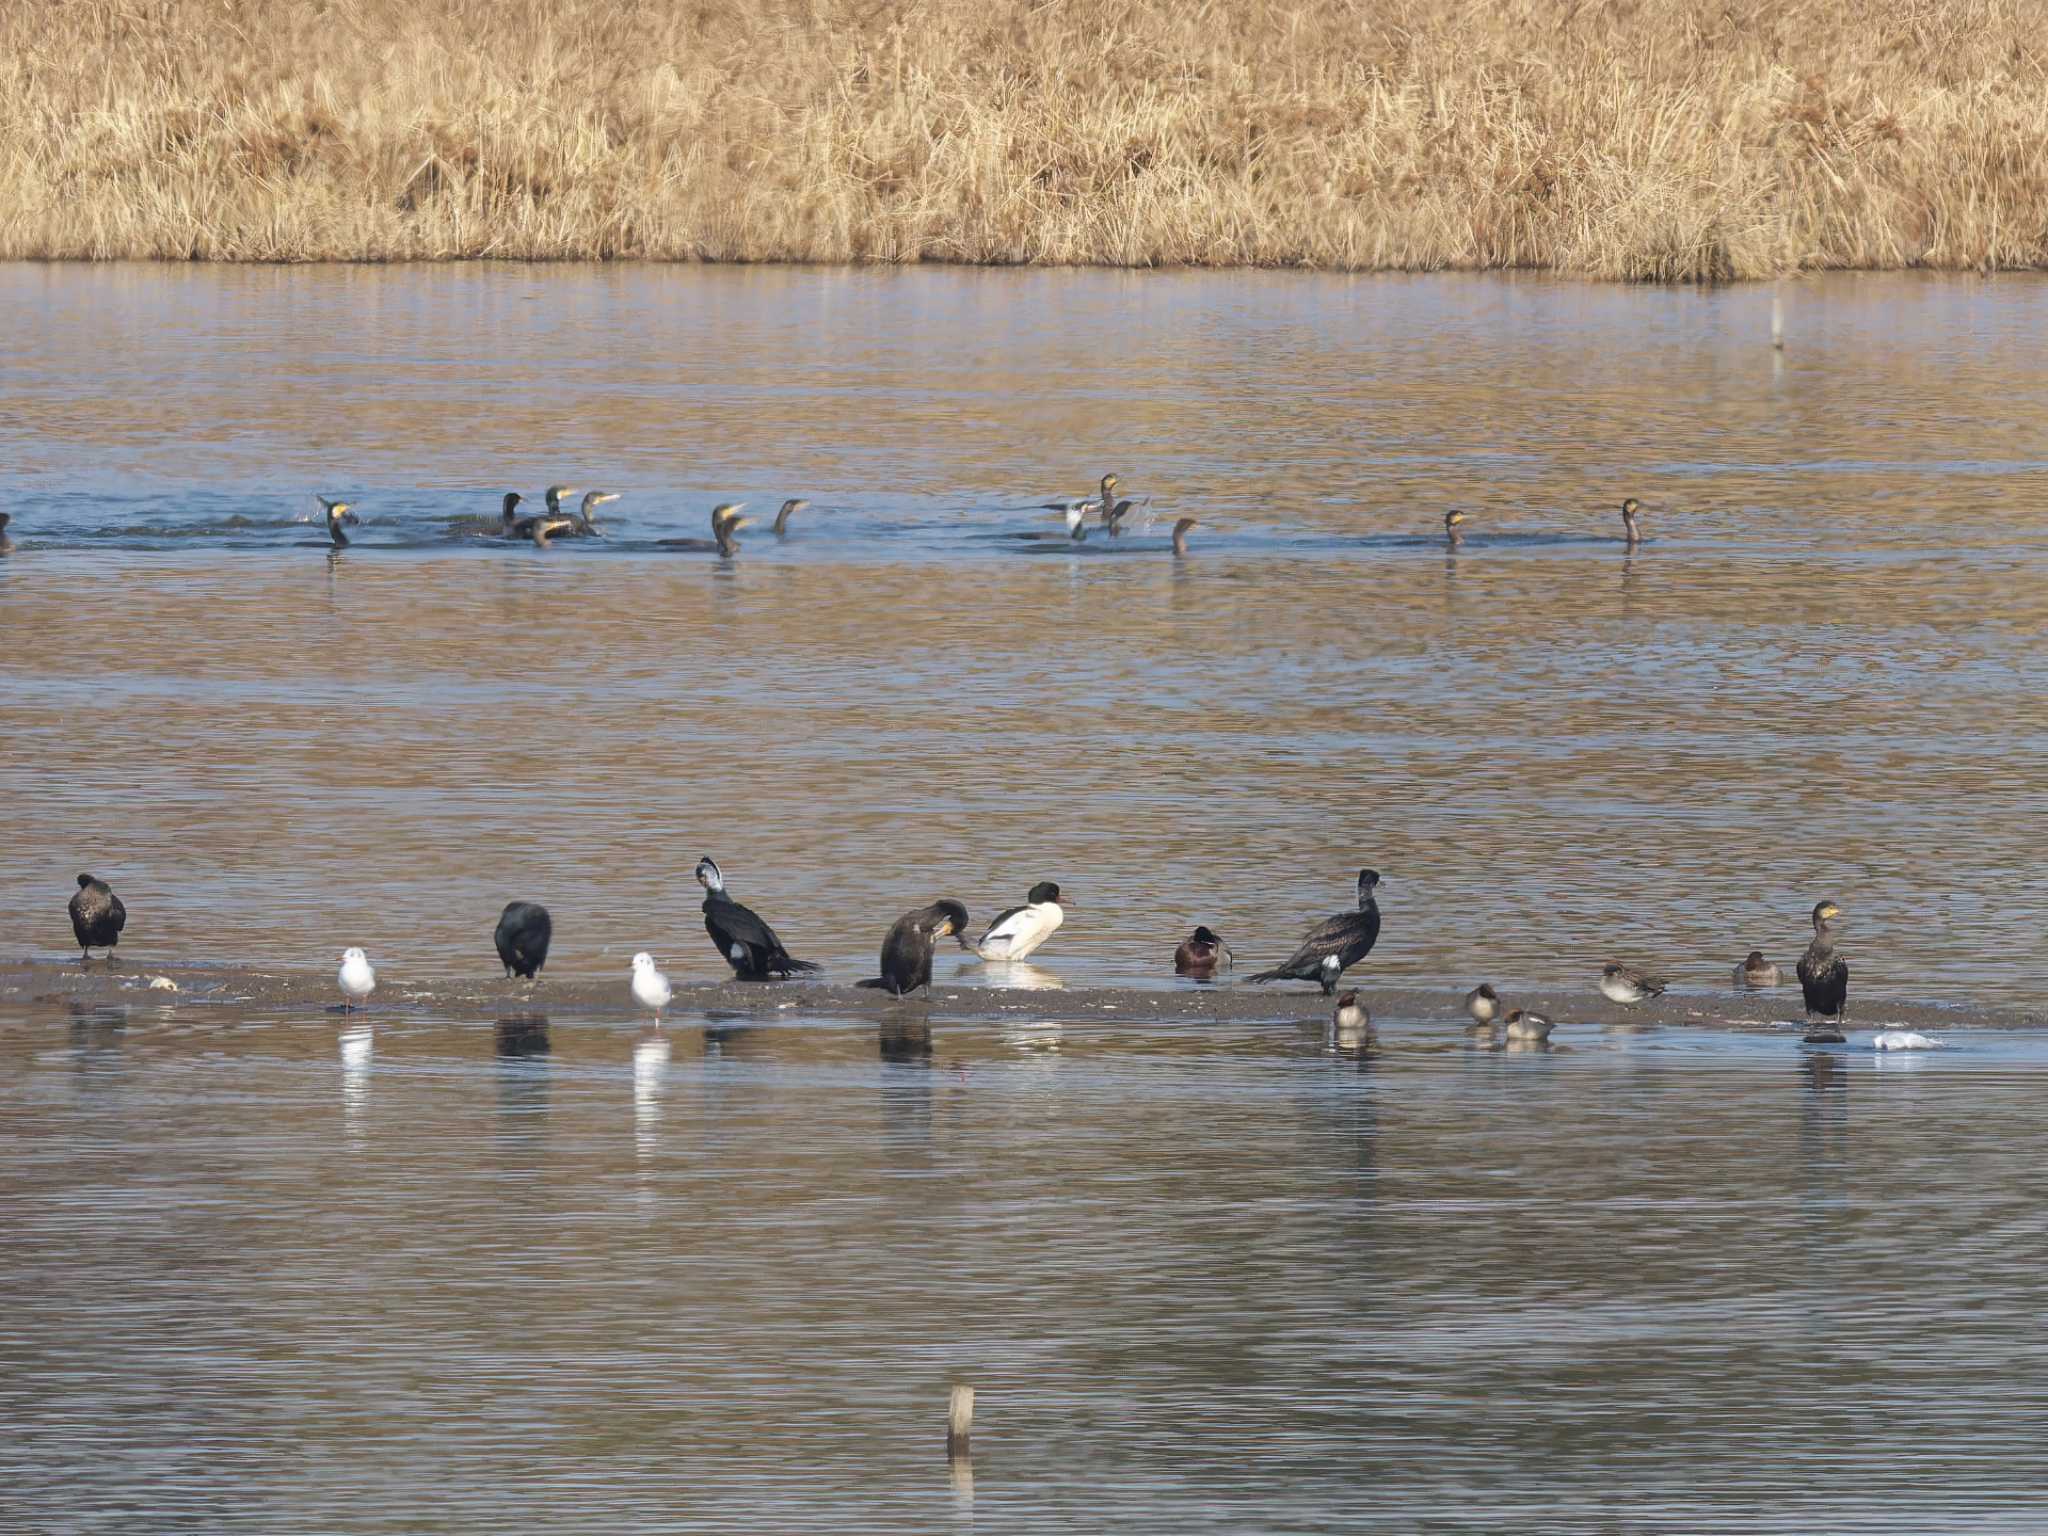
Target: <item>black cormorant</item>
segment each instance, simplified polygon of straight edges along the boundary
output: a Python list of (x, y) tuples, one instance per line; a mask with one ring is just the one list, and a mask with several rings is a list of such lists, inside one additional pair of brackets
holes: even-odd
[(1070, 500), (1042, 504), (1044, 509), (1063, 513), (1077, 511), (1084, 515), (1090, 511), (1105, 510), (1114, 505), (1114, 491), (1119, 478), (1111, 472), (1100, 479), (1098, 495)]
[(1017, 531), (1005, 533), (1001, 537), (1023, 542), (1037, 542), (1080, 543), (1085, 541), (1087, 534), (1085, 508), (1068, 507), (1063, 514), (1067, 531), (1059, 533), (1043, 531)]
[(807, 508), (810, 504), (806, 499), (798, 498), (784, 500), (777, 514), (771, 530), (776, 538), (786, 538), (788, 522), (792, 515)]
[(990, 961), (1022, 961), (1046, 942), (1064, 921), (1064, 902), (1058, 885), (1053, 882), (1039, 882), (1029, 890), (1025, 904), (998, 912), (974, 950), (982, 959)]
[(1198, 525), (1198, 519), (1189, 516), (1180, 518), (1174, 526), (1172, 534), (1172, 551), (1177, 558), (1185, 558), (1189, 553), (1187, 538), (1188, 533)]
[(1618, 963), (1610, 963), (1604, 966), (1599, 986), (1601, 993), (1611, 1001), (1622, 1004), (1633, 1004), (1664, 994), (1668, 984), (1662, 979)]
[(10, 554), (16, 549), (14, 543), (7, 533), (8, 526), (11, 521), (11, 514), (0, 512), (0, 558)]
[(1841, 918), (1841, 909), (1832, 901), (1825, 900), (1817, 904), (1811, 913), (1815, 936), (1796, 967), (1809, 1024), (1806, 1040), (1813, 1043), (1841, 1043), (1845, 1038), (1837, 1025), (1814, 1025), (1813, 1016), (1828, 1020), (1845, 1019), (1849, 966), (1835, 951), (1831, 924)]
[(739, 530), (753, 525), (753, 520), (739, 515), (743, 504), (727, 503), (715, 507), (711, 514), (712, 540), (689, 538), (667, 538), (656, 541), (659, 548), (682, 551), (716, 552), (724, 557), (731, 557), (741, 547), (735, 536)]
[(741, 980), (763, 980), (773, 975), (818, 971), (818, 965), (791, 957), (773, 930), (752, 910), (734, 900), (725, 890), (722, 875), (714, 860), (705, 855), (695, 869), (696, 878), (707, 892), (703, 905), (705, 926), (717, 947)]
[(856, 982), (857, 987), (883, 990), (899, 996), (930, 986), (934, 945), (937, 938), (963, 935), (970, 923), (966, 907), (956, 900), (943, 899), (928, 906), (905, 913), (891, 927), (882, 944), (880, 955), (880, 976)]
[(1457, 509), (1453, 509), (1445, 515), (1444, 523), (1448, 546), (1454, 550), (1463, 543), (1462, 525), (1467, 521), (1467, 514)]
[(1247, 977), (1252, 983), (1281, 979), (1316, 980), (1326, 996), (1334, 994), (1341, 972), (1365, 958), (1375, 944), (1381, 929), (1381, 917), (1373, 891), (1382, 877), (1370, 867), (1358, 872), (1358, 910), (1329, 917), (1308, 932), (1295, 953), (1279, 967)]
[(552, 924), (550, 915), (544, 907), (534, 902), (514, 901), (505, 905), (494, 934), (494, 945), (508, 976), (532, 980), (544, 966), (551, 940)]
[(101, 947), (110, 950), (116, 946), (126, 921), (125, 906), (106, 883), (89, 874), (82, 873), (77, 876), (78, 891), (70, 898), (69, 912), (75, 936), (82, 952), (82, 963), (90, 963), (90, 948)]
[(343, 529), (343, 525), (357, 525), (360, 521), (351, 509), (351, 504), (344, 500), (330, 500), (321, 495), (319, 499), (325, 513), (327, 531), (334, 547), (346, 547), (350, 542)]
[(1182, 941), (1175, 952), (1174, 969), (1176, 974), (1204, 978), (1213, 976), (1218, 968), (1233, 963), (1234, 957), (1218, 935), (1206, 926), (1197, 926), (1190, 937)]
[(1642, 542), (1642, 535), (1636, 518), (1641, 506), (1635, 497), (1627, 497), (1621, 505), (1621, 513), (1625, 529), (1625, 543), (1632, 548)]

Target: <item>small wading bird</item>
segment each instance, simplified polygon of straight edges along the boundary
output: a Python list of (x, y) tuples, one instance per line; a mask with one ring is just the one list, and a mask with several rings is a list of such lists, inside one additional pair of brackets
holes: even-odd
[(361, 947), (349, 947), (343, 952), (337, 978), (343, 997), (343, 1011), (347, 1012), (363, 1003), (374, 989), (376, 983), (375, 972)]
[(76, 878), (78, 888), (69, 901), (69, 913), (75, 937), (82, 951), (82, 964), (90, 964), (90, 948), (99, 947), (110, 950), (116, 946), (127, 919), (125, 906), (106, 883), (87, 873), (81, 873)]
[[(1842, 911), (1832, 900), (1822, 900), (1812, 911), (1814, 938), (1796, 966), (1809, 1026), (1804, 1040), (1810, 1043), (1842, 1043), (1845, 1039), (1839, 1023), (1845, 1020), (1850, 967), (1836, 952), (1831, 925), (1841, 919)], [(1817, 1015), (1824, 1023), (1813, 1022)]]
[(1379, 936), (1382, 919), (1373, 893), (1381, 878), (1378, 872), (1369, 868), (1358, 872), (1358, 910), (1329, 917), (1309, 931), (1294, 954), (1279, 967), (1249, 976), (1250, 983), (1289, 979), (1318, 981), (1326, 995), (1333, 995), (1343, 971), (1367, 956)]
[(765, 980), (773, 976), (785, 977), (796, 972), (816, 972), (820, 968), (813, 963), (792, 958), (775, 932), (751, 909), (737, 902), (727, 893), (721, 871), (713, 859), (705, 855), (696, 867), (695, 877), (707, 893), (702, 908), (707, 932), (740, 980)]
[(1618, 1004), (1635, 1004), (1663, 994), (1668, 987), (1664, 980), (1618, 963), (1609, 963), (1604, 967), (1599, 985), (1602, 995)]
[(343, 529), (345, 524), (352, 526), (359, 524), (359, 519), (352, 510), (350, 503), (344, 500), (330, 500), (321, 495), (319, 499), (324, 512), (327, 532), (333, 546), (338, 548), (347, 547), (350, 541)]
[(533, 902), (515, 901), (505, 905), (494, 934), (494, 944), (508, 979), (514, 976), (531, 981), (536, 978), (546, 961), (552, 934), (551, 916), (545, 907)]
[(1228, 967), (1234, 963), (1234, 956), (1218, 935), (1206, 926), (1197, 926), (1191, 935), (1178, 946), (1174, 958), (1174, 973), (1200, 979), (1213, 977), (1219, 966)]
[(639, 952), (632, 957), (631, 994), (637, 1004), (652, 1011), (658, 1026), (662, 1011), (670, 1004), (673, 994), (668, 978), (656, 966), (652, 955), (646, 952)]
[(1044, 944), (1063, 925), (1065, 904), (1058, 885), (1052, 882), (1041, 882), (1031, 887), (1024, 905), (1003, 910), (995, 917), (974, 950), (984, 961), (1022, 961)]
[(930, 986), (934, 947), (937, 938), (962, 936), (970, 925), (966, 907), (956, 900), (942, 899), (928, 906), (907, 912), (892, 925), (881, 946), (879, 976), (857, 982), (857, 987), (883, 990), (899, 997)]
[(1775, 988), (1780, 984), (1781, 976), (1778, 966), (1766, 960), (1761, 951), (1754, 950), (1734, 968), (1734, 985), (1739, 990), (1744, 989), (1757, 990)]
[(677, 551), (714, 552), (728, 559), (742, 547), (735, 536), (739, 530), (753, 525), (753, 520), (740, 515), (742, 503), (725, 503), (712, 509), (711, 522), (714, 538), (709, 541), (692, 538), (669, 538), (657, 540), (655, 547)]

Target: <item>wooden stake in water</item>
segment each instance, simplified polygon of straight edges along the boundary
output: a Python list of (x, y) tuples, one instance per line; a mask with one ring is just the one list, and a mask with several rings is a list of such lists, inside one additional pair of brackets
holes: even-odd
[(972, 1386), (955, 1384), (951, 1389), (948, 1420), (947, 1449), (949, 1457), (963, 1457), (970, 1454), (970, 1441), (975, 1395)]
[(1774, 350), (1783, 351), (1783, 313), (1781, 296), (1774, 291), (1771, 320), (1771, 339)]

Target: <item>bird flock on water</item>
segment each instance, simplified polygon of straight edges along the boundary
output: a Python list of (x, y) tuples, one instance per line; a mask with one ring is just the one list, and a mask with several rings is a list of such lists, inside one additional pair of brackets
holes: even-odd
[[(946, 897), (905, 913), (890, 926), (880, 948), (879, 974), (855, 984), (901, 997), (929, 989), (936, 946), (947, 938), (986, 962), (1021, 962), (1050, 940), (1064, 922), (1068, 904), (1057, 883), (1033, 884), (1022, 903), (999, 912), (977, 940), (969, 940), (970, 917), (964, 903)], [(1315, 983), (1336, 1004), (1331, 1025), (1340, 1037), (1370, 1034), (1371, 1017), (1355, 991), (1338, 992), (1344, 973), (1370, 955), (1380, 936), (1379, 871), (1366, 867), (1356, 877), (1356, 906), (1312, 925), (1287, 960), (1245, 978), (1250, 984), (1290, 980)], [(818, 964), (795, 957), (768, 922), (729, 892), (721, 866), (707, 855), (696, 866), (705, 930), (737, 979), (764, 982), (817, 973)], [(1834, 928), (1844, 914), (1835, 901), (1823, 900), (1812, 909), (1813, 938), (1796, 967), (1808, 1019), (1807, 1042), (1842, 1043), (1850, 968), (1835, 947)], [(536, 981), (547, 961), (553, 936), (553, 920), (544, 905), (519, 899), (505, 905), (493, 934), (494, 946), (507, 978)], [(127, 909), (105, 881), (80, 873), (69, 907), (74, 934), (88, 967), (93, 949), (113, 950), (126, 926)], [(1544, 1042), (1552, 1034), (1552, 1020), (1522, 1008), (1507, 1008), (1494, 986), (1484, 982), (1466, 995), (1465, 1008), (1475, 1035), (1501, 1042)], [(1234, 965), (1234, 954), (1214, 930), (1201, 924), (1173, 952), (1174, 974), (1211, 982)], [(650, 951), (632, 956), (629, 991), (635, 1005), (659, 1018), (672, 1002), (675, 990)], [(1619, 962), (1605, 965), (1597, 989), (1612, 1002), (1629, 1007), (1663, 995), (1666, 982)], [(377, 977), (363, 949), (351, 946), (343, 954), (337, 977), (345, 1011), (361, 1005), (374, 989)], [(1778, 985), (1779, 971), (1754, 950), (1733, 972), (1738, 989), (1763, 989)]]

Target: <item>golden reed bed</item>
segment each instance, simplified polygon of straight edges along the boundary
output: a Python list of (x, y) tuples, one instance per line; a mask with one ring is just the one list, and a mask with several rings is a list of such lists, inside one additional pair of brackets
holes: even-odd
[(2041, 266), (2048, 249), (2048, 7), (2042, 0), (1557, 0), (1223, 3), (1219, 0), (938, 0), (925, 4), (710, 0), (14, 0), (0, 10), (0, 257), (397, 260), (466, 258), (1254, 265), (1341, 269), (1540, 268), (1618, 279), (1744, 279), (1815, 267), (1994, 269)]

